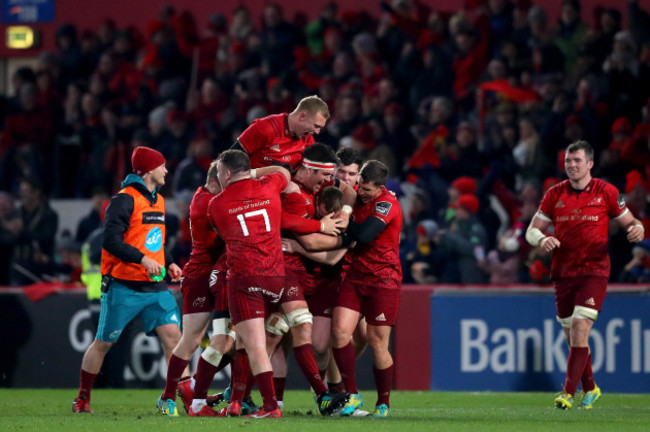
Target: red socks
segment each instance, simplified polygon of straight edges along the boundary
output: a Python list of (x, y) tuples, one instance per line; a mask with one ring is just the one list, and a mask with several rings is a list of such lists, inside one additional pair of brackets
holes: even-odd
[(394, 364), (384, 369), (378, 369), (374, 366), (373, 369), (375, 380), (376, 387), (378, 395), (376, 406), (383, 404), (385, 404), (390, 407), (389, 401), (393, 378), (394, 368)]
[(220, 370), (215, 366), (211, 364), (201, 357), (200, 356), (197, 367), (197, 371), (194, 376), (195, 381), (194, 388), (194, 399), (206, 399), (211, 384), (215, 374)]
[(570, 350), (568, 359), (566, 377), (563, 392), (568, 394), (575, 395), (576, 390), (585, 369), (589, 354), (589, 347), (570, 347)]
[(327, 391), (327, 389), (319, 373), (318, 367), (313, 352), (312, 344), (304, 344), (300, 346), (294, 347), (294, 355), (298, 364), (313, 390), (318, 396)]
[(590, 391), (595, 388), (595, 383), (592, 369), (591, 358), (591, 353), (589, 353), (583, 373), (581, 379), (582, 388), (585, 393)]
[(358, 393), (355, 374), (355, 364), (356, 358), (354, 349), (351, 343), (348, 343), (347, 345), (341, 348), (333, 348), (333, 354), (340, 372), (347, 392), (354, 394)]
[(230, 401), (233, 402), (237, 402), (241, 403), (245, 395), (245, 393), (249, 380), (249, 375), (252, 374), (248, 357), (245, 349), (237, 349), (234, 363), (235, 365), (235, 369), (232, 378), (232, 393)]
[(273, 377), (273, 382), (277, 401), (282, 401), (285, 389), (286, 379), (286, 377)]
[(90, 395), (92, 387), (97, 376), (97, 374), (93, 374), (86, 371), (82, 369), (80, 371), (80, 380), (79, 397), (85, 399), (86, 401), (90, 401)]
[[(263, 409), (268, 412), (274, 410), (278, 408), (276, 397), (274, 390), (273, 381), (273, 371), (268, 371), (259, 374), (255, 376), (255, 381), (261, 394), (263, 401)], [(233, 395), (234, 397), (234, 390)]]
[(185, 368), (189, 362), (188, 360), (184, 360), (172, 354), (171, 355), (169, 361), (165, 389), (161, 398), (164, 400), (176, 400), (176, 391), (178, 386), (178, 382)]

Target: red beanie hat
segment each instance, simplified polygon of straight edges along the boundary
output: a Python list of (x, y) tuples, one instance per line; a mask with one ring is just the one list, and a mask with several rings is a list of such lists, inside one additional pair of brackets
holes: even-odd
[(142, 146), (139, 146), (134, 149), (131, 159), (133, 170), (134, 173), (141, 176), (166, 163), (166, 161), (162, 153), (150, 148)]
[(479, 201), (477, 197), (473, 195), (469, 194), (465, 194), (458, 197), (457, 207), (461, 207), (474, 214), (478, 212), (479, 208)]
[(457, 190), (462, 194), (474, 194), (477, 188), (477, 184), (475, 180), (468, 176), (464, 176), (456, 179), (451, 183), (451, 187)]

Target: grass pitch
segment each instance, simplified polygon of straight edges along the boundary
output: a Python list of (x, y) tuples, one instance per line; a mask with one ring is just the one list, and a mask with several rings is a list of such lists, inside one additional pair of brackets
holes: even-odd
[[(311, 394), (306, 391), (288, 391), (285, 395), (285, 406), (282, 419), (255, 420), (242, 418), (190, 418), (183, 413), (179, 418), (162, 417), (156, 413), (156, 401), (162, 390), (95, 390), (92, 395), (93, 414), (73, 414), (70, 409), (77, 390), (58, 390), (40, 389), (28, 390), (0, 389), (0, 431), (49, 431), (64, 432), (87, 431), (175, 431), (253, 430), (265, 432), (292, 431), (385, 431), (398, 432), (416, 430), (457, 431), (561, 431), (565, 430), (606, 431), (648, 431), (650, 427), (650, 394), (610, 394), (605, 392), (591, 410), (558, 410), (553, 407), (554, 394), (543, 393), (393, 392), (391, 398), (391, 417), (387, 419), (375, 419), (370, 417), (324, 418), (318, 414)], [(374, 408), (375, 391), (363, 391), (367, 410)], [(254, 397), (259, 404), (259, 394), (254, 393)]]

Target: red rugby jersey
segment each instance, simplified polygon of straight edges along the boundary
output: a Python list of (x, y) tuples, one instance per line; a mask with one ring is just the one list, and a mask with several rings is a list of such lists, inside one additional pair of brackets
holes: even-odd
[(590, 275), (610, 277), (610, 260), (608, 254), (608, 227), (610, 218), (622, 216), (628, 210), (616, 187), (602, 180), (593, 178), (583, 190), (578, 192), (571, 187), (569, 180), (565, 180), (548, 190), (542, 200), (539, 209), (555, 226), (555, 236), (561, 243), (560, 247), (553, 252), (551, 274), (553, 279)]
[(197, 277), (209, 272), (221, 254), (224, 250), (224, 243), (212, 226), (208, 219), (208, 205), (210, 201), (215, 195), (210, 192), (203, 186), (197, 189), (191, 202), (189, 211), (190, 215), (190, 230), (192, 238), (192, 249), (188, 261), (183, 268), (183, 275), (190, 277)]
[(286, 178), (281, 173), (273, 173), (257, 179), (248, 179), (236, 182), (230, 185), (209, 202), (208, 217), (225, 241), (226, 247), (228, 271), (227, 279), (236, 279), (254, 276), (285, 276), (280, 234), (281, 212), (281, 203), (280, 194), (287, 186)]
[(357, 245), (353, 250), (348, 277), (357, 280), (361, 278), (368, 281), (368, 288), (377, 288), (397, 290), (401, 288), (402, 273), (399, 255), (399, 239), (403, 220), (400, 204), (390, 191), (382, 187), (382, 193), (374, 200), (364, 205), (359, 200), (353, 210), (352, 216), (355, 224), (361, 224), (369, 217), (375, 217), (383, 221), (386, 226), (373, 241), (367, 244)]
[[(300, 189), (300, 193), (283, 194), (282, 199), (283, 218), (282, 221), (283, 228), (286, 228), (285, 220), (292, 215), (304, 219), (313, 219), (315, 215), (315, 209), (314, 194), (304, 188), (302, 184), (296, 182)], [(286, 269), (299, 270), (305, 270), (304, 261), (301, 254), (293, 253), (284, 253), (284, 264)]]
[(299, 139), (292, 136), (288, 126), (287, 113), (268, 116), (253, 121), (249, 127), (239, 136), (238, 140), (243, 149), (249, 154), (252, 169), (272, 165), (278, 162), (289, 164), (293, 169), (300, 163), (305, 148), (316, 142), (311, 134)]

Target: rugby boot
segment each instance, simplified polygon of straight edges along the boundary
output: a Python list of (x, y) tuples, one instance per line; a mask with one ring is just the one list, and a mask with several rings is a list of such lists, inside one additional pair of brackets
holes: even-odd
[(339, 412), (345, 405), (349, 400), (351, 394), (345, 393), (340, 393), (334, 394), (329, 391), (326, 391), (319, 396), (316, 400), (320, 413), (324, 416), (329, 416)]
[(190, 412), (190, 408), (193, 400), (193, 392), (191, 388), (191, 377), (183, 380), (179, 381), (177, 389), (177, 393), (178, 397), (182, 400), (185, 410), (188, 414)]
[(555, 406), (556, 408), (565, 409), (571, 409), (573, 405), (574, 399), (572, 394), (564, 393), (561, 394), (561, 395), (556, 398), (555, 399)]
[(206, 405), (205, 405), (197, 412), (196, 412), (190, 407), (188, 413), (190, 417), (215, 417), (219, 416), (218, 413), (213, 410), (210, 406)]
[(157, 403), (157, 407), (160, 414), (167, 416), (174, 417), (179, 416), (175, 401), (170, 399), (164, 400), (159, 396)]
[(385, 418), (390, 416), (390, 411), (387, 405), (385, 404), (381, 404), (377, 406), (373, 414), (373, 417), (378, 418)]
[(583, 409), (593, 409), (593, 403), (600, 398), (601, 394), (601, 389), (596, 385), (593, 390), (588, 392), (584, 393), (580, 404), (578, 408)]
[(217, 405), (223, 401), (229, 402), (231, 394), (232, 394), (232, 389), (229, 385), (222, 393), (218, 393), (213, 395), (208, 395), (206, 400), (207, 404), (213, 407)]
[(237, 417), (241, 415), (241, 405), (237, 402), (230, 402), (227, 407), (225, 407), (219, 412), (219, 416), (226, 417)]
[(340, 416), (349, 416), (353, 415), (354, 411), (358, 409), (359, 407), (363, 405), (363, 400), (359, 393), (355, 394), (350, 394), (349, 399), (345, 404), (343, 408), (339, 413)]
[(94, 411), (90, 408), (89, 403), (89, 401), (82, 397), (79, 396), (74, 399), (72, 409), (73, 413), (93, 413)]
[(275, 409), (270, 411), (267, 411), (262, 408), (256, 412), (245, 416), (245, 417), (250, 418), (280, 418), (282, 417), (282, 413), (280, 409), (278, 408)]
[(244, 416), (255, 413), (255, 412), (259, 411), (259, 408), (255, 403), (250, 395), (242, 401), (241, 408), (241, 415)]

